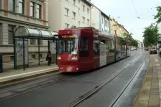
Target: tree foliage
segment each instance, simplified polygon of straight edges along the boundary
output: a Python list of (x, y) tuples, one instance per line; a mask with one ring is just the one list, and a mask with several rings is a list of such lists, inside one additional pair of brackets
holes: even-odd
[(154, 17), (154, 19), (157, 19), (157, 23), (161, 22), (161, 6), (160, 6), (156, 7), (156, 8), (158, 12)]
[(150, 46), (156, 45), (158, 40), (159, 35), (157, 26), (155, 26), (152, 24), (148, 27), (144, 29), (146, 30), (142, 33), (145, 33), (143, 35), (144, 39), (143, 43), (144, 42), (145, 47)]
[(131, 44), (131, 46), (133, 46), (138, 47), (138, 43), (137, 40), (133, 39), (132, 34), (126, 33), (124, 33), (124, 37), (129, 40), (130, 40)]

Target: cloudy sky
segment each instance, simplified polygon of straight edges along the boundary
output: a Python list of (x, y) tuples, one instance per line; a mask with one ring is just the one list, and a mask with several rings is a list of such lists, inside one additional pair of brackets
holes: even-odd
[[(91, 0), (91, 2), (97, 6), (99, 8), (105, 13), (113, 18), (115, 18), (120, 24), (124, 25), (127, 30), (132, 33), (133, 33), (133, 37), (138, 40), (142, 40), (141, 41), (143, 40), (142, 34), (143, 35), (144, 28), (148, 26), (152, 23), (156, 21), (154, 20), (153, 19), (153, 14), (154, 16), (157, 12), (155, 7), (159, 5), (161, 6), (161, 0), (126, 0)], [(140, 19), (138, 18), (139, 16), (140, 18)], [(134, 1), (134, 6), (133, 4)]]

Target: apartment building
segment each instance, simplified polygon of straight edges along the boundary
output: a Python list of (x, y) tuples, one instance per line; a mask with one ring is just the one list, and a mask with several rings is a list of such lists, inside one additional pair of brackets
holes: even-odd
[[(48, 29), (48, 0), (0, 0), (0, 54), (1, 54), (5, 55), (3, 57), (4, 62), (8, 62), (12, 60), (13, 60), (13, 37), (15, 29), (19, 26), (23, 26), (32, 28), (43, 29)], [(33, 39), (32, 40), (28, 40), (29, 50), (29, 52), (32, 54), (29, 54), (29, 58), (37, 58), (38, 55), (37, 54), (38, 49), (37, 48), (37, 41)], [(41, 44), (41, 52), (45, 52), (46, 54), (47, 48), (47, 43), (46, 41), (42, 41)], [(42, 54), (41, 56), (43, 56)]]
[(109, 22), (110, 24), (109, 20), (109, 16), (108, 16), (97, 7), (96, 6), (92, 4), (91, 11), (91, 26), (99, 30), (104, 32), (108, 32), (109, 34), (109, 26), (110, 28)]
[(49, 0), (49, 6), (48, 10), (50, 14), (49, 15), (49, 22), (50, 30), (53, 31), (57, 31), (61, 29), (63, 29), (75, 27), (89, 27), (91, 23), (90, 21), (91, 19), (91, 3), (89, 1), (85, 0)]
[(109, 23), (109, 18), (105, 13), (101, 12), (101, 16), (102, 20), (101, 18), (101, 22), (100, 26), (101, 24), (100, 30), (104, 31), (105, 32), (109, 32), (109, 25), (110, 21)]
[(110, 32), (113, 34), (115, 34), (115, 30), (116, 30), (117, 36), (122, 37), (124, 37), (124, 33), (129, 33), (125, 28), (124, 26), (120, 24), (114, 19), (110, 19)]

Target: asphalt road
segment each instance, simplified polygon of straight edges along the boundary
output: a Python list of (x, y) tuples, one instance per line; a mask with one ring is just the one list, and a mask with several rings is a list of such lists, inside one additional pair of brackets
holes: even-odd
[[(14, 94), (8, 98), (0, 100), (0, 107), (68, 107), (70, 103), (71, 103), (95, 87), (106, 80), (110, 80), (114, 76), (118, 74), (122, 71), (124, 70), (124, 68), (132, 62), (134, 62), (131, 66), (107, 84), (100, 90), (92, 96), (79, 104), (78, 106), (81, 107), (108, 107), (112, 106), (122, 91), (127, 85), (130, 80), (137, 71), (137, 70), (146, 58), (147, 59), (148, 59), (147, 54), (143, 51), (133, 51), (131, 57), (127, 58), (116, 63), (95, 71), (83, 74), (74, 74), (76, 75), (67, 74), (59, 74), (46, 76), (38, 79), (8, 87), (4, 89), (1, 89), (0, 92), (5, 92), (6, 96), (12, 94)], [(140, 71), (138, 76), (135, 82), (131, 85), (131, 89), (129, 89), (129, 91), (125, 93), (124, 97), (120, 100), (118, 102), (117, 106), (123, 107), (127, 107), (127, 106), (131, 107), (133, 100), (137, 93), (141, 85), (141, 82), (143, 78), (146, 71), (146, 67), (147, 63), (146, 62), (144, 68)], [(67, 78), (62, 81), (57, 83), (52, 83), (57, 77), (57, 75), (61, 76), (61, 75), (65, 78)], [(48, 81), (47, 84), (39, 84), (43, 82), (44, 81)], [(39, 86), (44, 85), (43, 88)], [(25, 93), (22, 92), (25, 90)]]

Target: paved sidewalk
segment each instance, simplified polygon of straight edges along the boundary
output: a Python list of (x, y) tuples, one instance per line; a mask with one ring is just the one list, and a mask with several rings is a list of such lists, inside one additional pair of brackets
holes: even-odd
[(161, 103), (160, 97), (161, 99), (161, 93), (160, 95), (161, 91), (161, 58), (160, 58), (156, 55), (149, 55), (149, 61), (148, 70), (145, 75), (143, 83), (141, 89), (134, 102), (134, 107), (161, 107), (160, 105)]
[(53, 64), (50, 66), (45, 65), (29, 68), (28, 68), (25, 70), (21, 69), (15, 70), (11, 70), (6, 72), (0, 73), (0, 83), (10, 82), (16, 80), (26, 78), (35, 76), (51, 72), (57, 71), (58, 69), (57, 65)]

